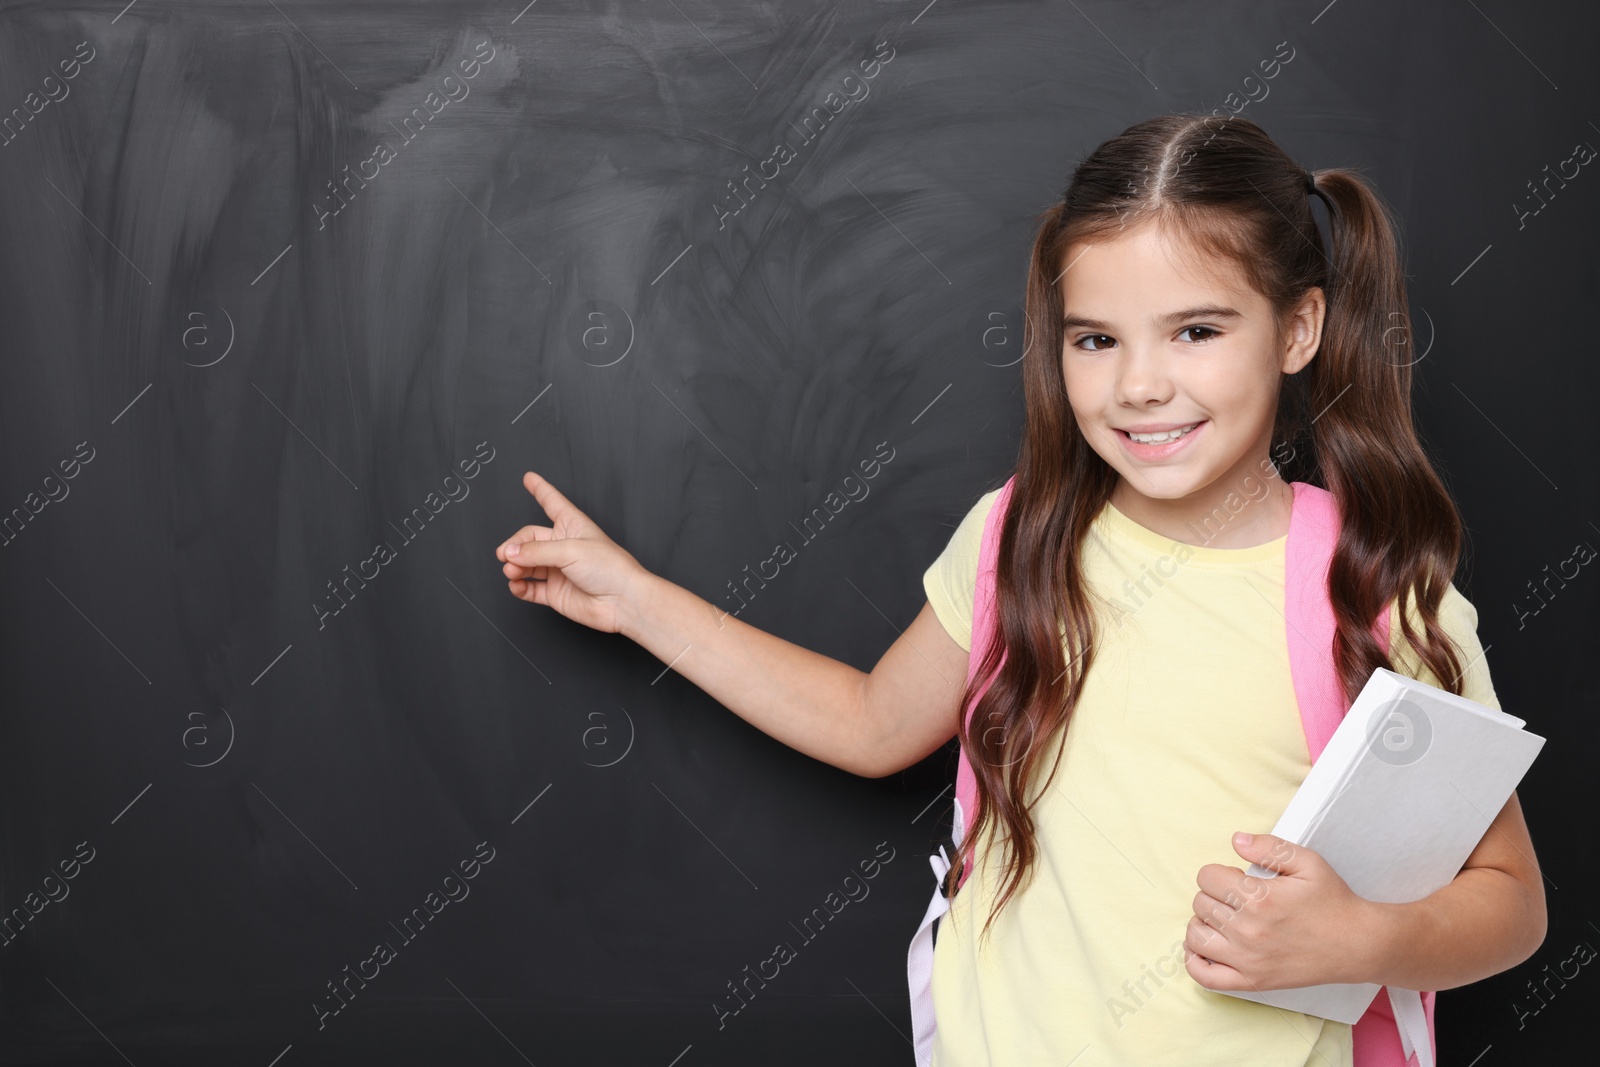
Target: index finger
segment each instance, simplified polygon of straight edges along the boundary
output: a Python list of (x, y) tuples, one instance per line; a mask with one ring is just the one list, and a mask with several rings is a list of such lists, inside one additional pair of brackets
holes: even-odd
[(577, 520), (588, 521), (588, 517), (574, 505), (551, 483), (535, 472), (528, 471), (523, 474), (523, 485), (554, 523)]

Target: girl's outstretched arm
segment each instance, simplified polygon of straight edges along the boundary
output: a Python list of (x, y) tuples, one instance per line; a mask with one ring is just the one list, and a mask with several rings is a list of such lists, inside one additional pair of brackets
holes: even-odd
[(910, 766), (934, 752), (957, 733), (959, 698), (966, 679), (968, 653), (946, 632), (928, 604), (868, 673), (755, 628), (645, 568), (545, 479), (529, 471), (522, 481), (552, 521), (549, 526), (527, 525), (495, 549), (513, 596), (549, 607), (567, 618), (598, 630), (625, 634), (755, 727), (796, 750), (858, 775), (877, 778)]
[(960, 691), (966, 677), (967, 653), (945, 631), (928, 604), (868, 673), (765, 632), (723, 612), (690, 591), (656, 575), (647, 576), (623, 617), (622, 631), (726, 707), (782, 743), (854, 774), (880, 778), (917, 763), (956, 735)]

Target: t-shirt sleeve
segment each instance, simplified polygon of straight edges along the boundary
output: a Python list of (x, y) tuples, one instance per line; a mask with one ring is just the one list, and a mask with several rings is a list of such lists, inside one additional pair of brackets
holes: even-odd
[[(1478, 617), (1474, 605), (1463, 596), (1452, 581), (1440, 602), (1439, 623), (1455, 643), (1463, 669), (1462, 680), (1462, 696), (1497, 710), (1502, 710), (1493, 686), (1483, 649), (1476, 632)], [(1420, 658), (1401, 633), (1397, 613), (1391, 613), (1391, 646), (1397, 672), (1442, 688), (1447, 688), (1422, 664)], [(1421, 632), (1421, 622), (1413, 597), (1407, 596), (1407, 610), (1414, 629)]]
[(977, 572), (983, 531), (986, 519), (1001, 489), (995, 489), (981, 496), (961, 521), (942, 552), (923, 574), (923, 585), (928, 601), (943, 627), (960, 646), (970, 652), (972, 616)]

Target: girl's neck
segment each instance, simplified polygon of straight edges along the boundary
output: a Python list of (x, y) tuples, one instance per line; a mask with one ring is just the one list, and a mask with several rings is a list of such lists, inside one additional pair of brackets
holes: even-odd
[(1294, 494), (1291, 485), (1278, 476), (1264, 477), (1256, 474), (1244, 485), (1233, 479), (1223, 479), (1190, 496), (1174, 500), (1147, 497), (1137, 492), (1124, 480), (1120, 480), (1111, 497), (1112, 504), (1128, 518), (1158, 534), (1186, 544), (1224, 549), (1253, 547), (1287, 536)]

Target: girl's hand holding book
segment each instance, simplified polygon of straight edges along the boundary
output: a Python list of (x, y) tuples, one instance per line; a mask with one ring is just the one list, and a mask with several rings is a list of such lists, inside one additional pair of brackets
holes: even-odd
[(1255, 834), (1247, 844), (1234, 837), (1234, 850), (1245, 859), (1277, 872), (1273, 878), (1255, 878), (1236, 867), (1210, 863), (1200, 868), (1196, 880), (1200, 887), (1184, 940), (1189, 974), (1202, 986), (1216, 990), (1261, 990), (1304, 987), (1332, 982), (1355, 983), (1370, 981), (1371, 961), (1379, 956), (1383, 934), (1381, 907), (1355, 894), (1319, 853), (1270, 834)]

